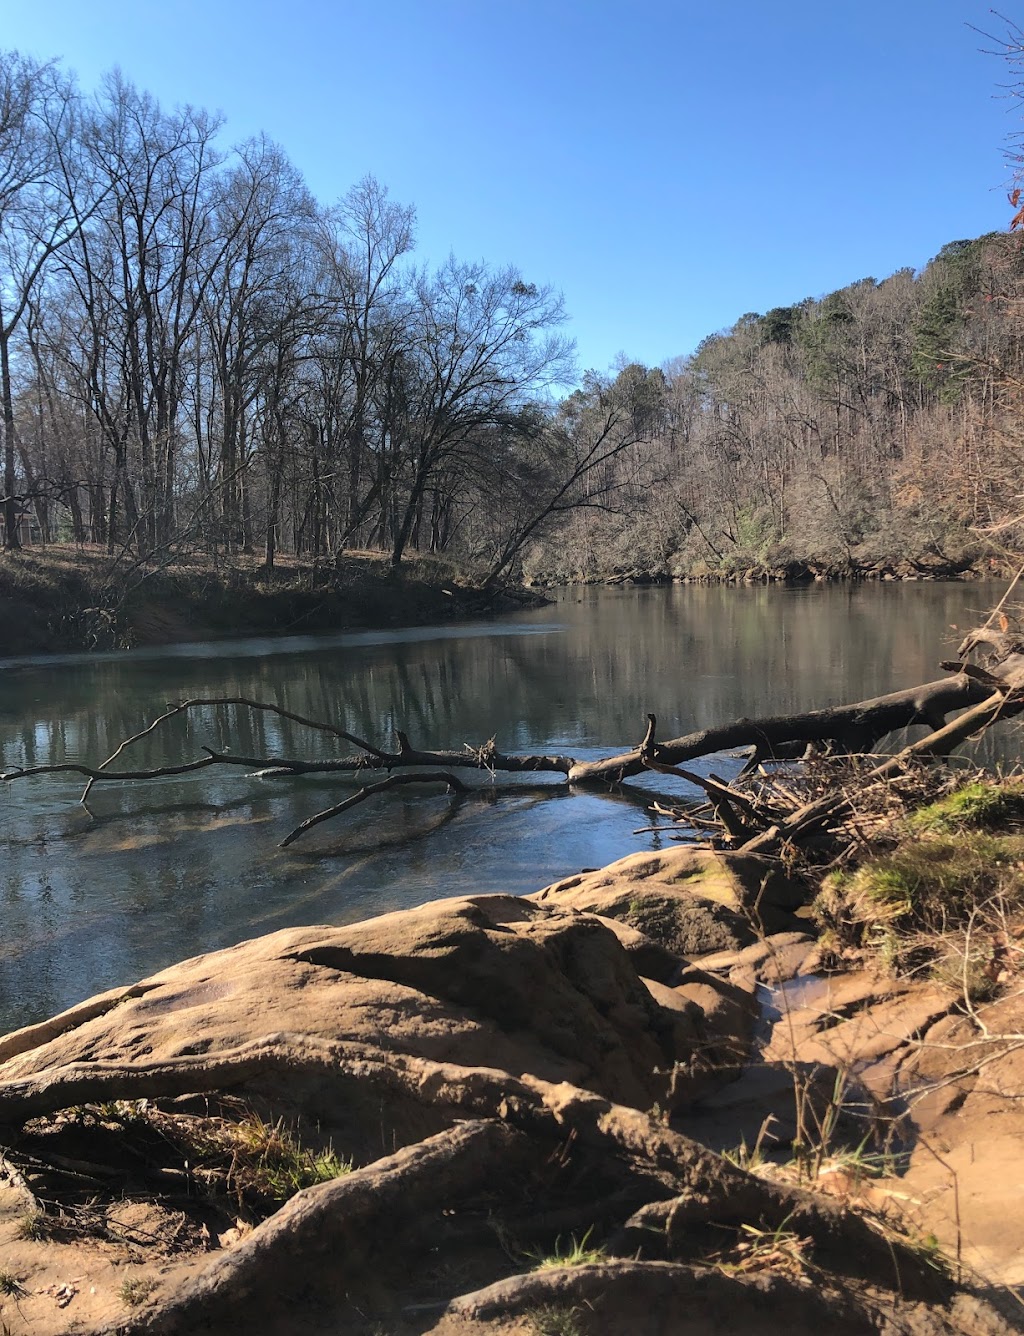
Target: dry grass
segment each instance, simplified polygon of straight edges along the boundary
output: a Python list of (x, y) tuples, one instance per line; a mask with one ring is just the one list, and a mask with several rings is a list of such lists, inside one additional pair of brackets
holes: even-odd
[(295, 1129), (287, 1126), (282, 1118), (272, 1122), (249, 1110), (236, 1119), (214, 1115), (170, 1114), (154, 1108), (145, 1112), (143, 1117), (188, 1165), (194, 1180), (204, 1184), (210, 1193), (227, 1195), (242, 1203), (278, 1205), (305, 1188), (326, 1182), (352, 1172), (352, 1162), (338, 1155), (330, 1142), (305, 1144)]
[(0, 1294), (17, 1299), (25, 1293), (25, 1289), (15, 1272), (3, 1267), (0, 1271)]
[(539, 1306), (531, 1310), (526, 1316), (533, 1336), (584, 1336), (584, 1329), (581, 1325), (579, 1309), (572, 1306), (551, 1304)]
[(135, 1307), (145, 1302), (157, 1287), (157, 1282), (149, 1277), (136, 1277), (125, 1279), (119, 1288), (118, 1293), (123, 1303), (130, 1307)]
[(752, 1275), (764, 1272), (785, 1275), (794, 1280), (808, 1282), (812, 1241), (786, 1228), (784, 1221), (776, 1230), (764, 1230), (748, 1224), (741, 1225), (736, 1241), (727, 1247), (709, 1255), (703, 1260), (729, 1275)]

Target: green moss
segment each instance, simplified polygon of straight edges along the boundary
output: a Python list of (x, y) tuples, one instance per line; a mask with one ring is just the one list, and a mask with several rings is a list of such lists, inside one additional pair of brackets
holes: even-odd
[(910, 827), (914, 832), (936, 834), (952, 834), (965, 829), (990, 829), (1024, 818), (1024, 785), (1018, 780), (1002, 783), (972, 782), (939, 800), (919, 810), (910, 819)]
[(997, 894), (1008, 904), (1024, 903), (1024, 836), (996, 836), (983, 831), (964, 831), (955, 838), (948, 835), (909, 839), (890, 854), (867, 861), (840, 890), (844, 901), (856, 907), (857, 917), (866, 922), (912, 921), (915, 926), (926, 929), (939, 929), (966, 918), (976, 906)]

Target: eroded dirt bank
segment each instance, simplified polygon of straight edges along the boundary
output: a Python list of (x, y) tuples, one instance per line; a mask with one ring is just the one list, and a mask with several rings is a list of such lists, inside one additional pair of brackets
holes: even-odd
[[(956, 1027), (975, 1026), (953, 987), (890, 981), (860, 968), (827, 977), (793, 885), (756, 860), (679, 849), (635, 856), (524, 899), (488, 895), (443, 901), (343, 928), (292, 929), (182, 964), (0, 1041), (0, 1319), (11, 1333), (351, 1332), (358, 1336), (490, 1333), (590, 1336), (790, 1332), (997, 1333), (1020, 1329), (1012, 1293), (1018, 1162), (998, 1155), (1019, 1135), (1017, 1043), (1009, 1036), (980, 1052)], [(1013, 1014), (998, 1016), (1008, 1035), (1021, 1028)]]
[(440, 560), (415, 559), (393, 572), (384, 557), (355, 553), (314, 567), (285, 560), (271, 572), (254, 560), (212, 563), (208, 559), (188, 558), (148, 566), (109, 558), (99, 550), (51, 548), (0, 553), (0, 658), (28, 654), (127, 648), (257, 635), (308, 634), (350, 629), (429, 624), (487, 615), (545, 602), (540, 595), (517, 589), (483, 589)]

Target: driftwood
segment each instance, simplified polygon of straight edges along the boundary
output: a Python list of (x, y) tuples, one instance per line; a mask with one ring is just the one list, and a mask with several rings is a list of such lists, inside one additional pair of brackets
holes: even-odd
[[(505, 754), (493, 740), (459, 749), (423, 750), (414, 747), (405, 732), (396, 732), (397, 749), (388, 750), (326, 722), (307, 718), (273, 704), (244, 697), (194, 698), (176, 704), (123, 742), (96, 767), (72, 762), (7, 770), (0, 781), (63, 773), (80, 774), (88, 780), (81, 798), (85, 803), (97, 782), (138, 781), (181, 775), (216, 766), (240, 767), (263, 777), (292, 777), (312, 774), (386, 772), (388, 777), (307, 818), (281, 841), (284, 848), (316, 826), (393, 787), (415, 783), (443, 783), (456, 794), (466, 791), (452, 771), (471, 768), (496, 773), (550, 773), (562, 776), (570, 785), (614, 787), (649, 771), (675, 776), (703, 789), (728, 844), (765, 853), (820, 830), (845, 810), (846, 799), (840, 794), (791, 810), (759, 802), (718, 778), (698, 775), (682, 764), (721, 752), (750, 749), (742, 773), (749, 774), (767, 762), (790, 761), (815, 752), (856, 756), (873, 754), (886, 736), (921, 724), (931, 733), (863, 777), (873, 783), (895, 774), (910, 756), (946, 755), (969, 736), (1024, 709), (1024, 655), (1019, 638), (986, 626), (965, 637), (958, 660), (941, 664), (952, 676), (863, 701), (789, 715), (737, 720), (664, 741), (655, 740), (656, 717), (649, 714), (647, 734), (637, 747), (594, 761), (578, 761), (569, 756)], [(326, 760), (236, 754), (201, 745), (203, 755), (176, 765), (116, 770), (111, 767), (129, 747), (150, 736), (175, 717), (209, 706), (232, 706), (270, 713), (349, 743), (356, 751)], [(966, 655), (982, 647), (988, 653), (985, 667), (965, 661)], [(948, 724), (947, 716), (966, 709), (968, 713)]]

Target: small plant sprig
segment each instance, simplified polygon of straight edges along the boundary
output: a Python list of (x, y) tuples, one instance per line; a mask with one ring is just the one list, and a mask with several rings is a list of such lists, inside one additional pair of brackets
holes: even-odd
[(740, 1236), (733, 1245), (705, 1259), (724, 1273), (745, 1275), (766, 1271), (786, 1274), (796, 1279), (805, 1279), (810, 1264), (808, 1256), (812, 1241), (787, 1228), (788, 1218), (773, 1230), (764, 1230), (748, 1224), (740, 1225)]
[(132, 1277), (124, 1280), (118, 1290), (118, 1294), (123, 1303), (130, 1307), (137, 1307), (146, 1301), (156, 1288), (156, 1282), (150, 1277)]
[(574, 1234), (570, 1236), (569, 1242), (565, 1245), (560, 1235), (556, 1240), (554, 1250), (548, 1254), (533, 1252), (525, 1254), (534, 1262), (534, 1270), (540, 1270), (579, 1266), (598, 1263), (608, 1260), (606, 1251), (600, 1246), (590, 1247), (589, 1242), (593, 1229), (593, 1225), (578, 1240)]
[(26, 1292), (17, 1275), (11, 1270), (4, 1268), (0, 1270), (0, 1294), (15, 1298), (19, 1298)]
[(44, 1240), (49, 1234), (49, 1223), (45, 1214), (42, 1210), (32, 1210), (21, 1216), (16, 1224), (15, 1235), (19, 1240), (38, 1242)]

